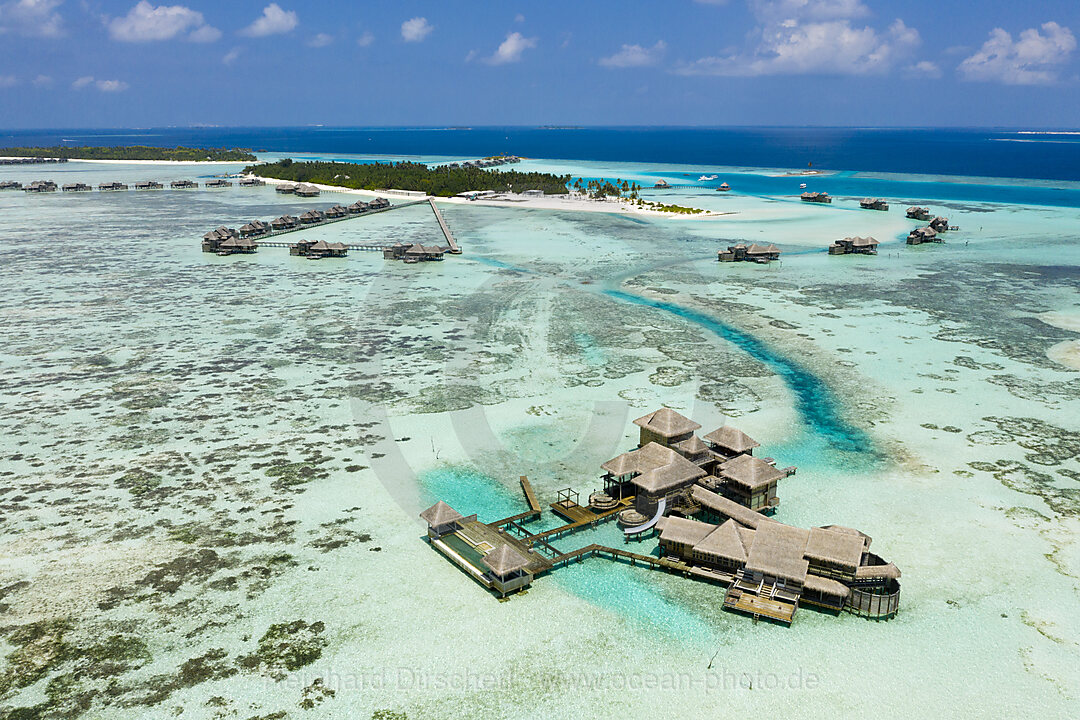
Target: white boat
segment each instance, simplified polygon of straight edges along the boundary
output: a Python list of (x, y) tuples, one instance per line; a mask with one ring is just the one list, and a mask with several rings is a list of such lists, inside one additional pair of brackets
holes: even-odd
[(799, 189), (804, 189), (808, 186), (807, 185), (806, 183), (801, 183), (799, 187), (801, 188)]
[(714, 180), (718, 178), (718, 175), (714, 175), (708, 176), (703, 175), (699, 177), (699, 182), (709, 181)]

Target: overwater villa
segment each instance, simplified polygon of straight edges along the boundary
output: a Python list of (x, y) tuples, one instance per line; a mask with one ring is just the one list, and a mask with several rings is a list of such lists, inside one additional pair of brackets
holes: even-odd
[(725, 182), (723, 182), (717, 189), (717, 191), (724, 192), (730, 191), (730, 189), (731, 189), (729, 184)]
[(301, 256), (316, 259), (324, 257), (347, 257), (347, 246), (340, 242), (328, 243), (323, 240), (316, 241), (308, 240), (301, 240), (296, 243), (289, 245), (290, 255), (297, 256)]
[(294, 216), (288, 215), (284, 215), (271, 221), (271, 226), (272, 230), (277, 231), (292, 229), (300, 225), (300, 220)]
[(368, 203), (369, 208), (373, 210), (382, 209), (390, 207), (390, 202), (386, 198), (378, 197)]
[(257, 248), (257, 244), (250, 238), (246, 238), (232, 237), (218, 244), (217, 255), (245, 254), (250, 254), (256, 252)]
[(220, 179), (215, 179), (209, 180), (204, 183), (204, 187), (209, 189), (224, 188), (231, 187), (232, 183), (227, 180), (218, 178)]
[[(604, 463), (603, 490), (591, 494), (588, 507), (579, 505), (577, 492), (562, 489), (550, 509), (568, 524), (535, 533), (526, 526), (541, 517), (541, 506), (526, 477), (520, 479), (529, 510), (485, 524), (474, 515), (466, 517), (441, 501), (421, 513), (428, 526), (427, 541), (474, 579), (501, 597), (531, 584), (537, 578), (560, 567), (592, 557), (607, 558), (724, 586), (722, 608), (789, 625), (802, 603), (837, 614), (843, 611), (876, 619), (889, 619), (899, 611), (900, 570), (869, 551), (871, 538), (855, 529), (834, 525), (805, 529), (784, 524), (769, 516), (777, 510), (776, 484), (796, 469), (777, 470), (773, 461), (753, 455), (759, 442), (733, 427), (723, 426), (699, 438), (700, 424), (669, 408), (662, 408), (634, 420), (639, 429), (637, 447)], [(647, 554), (592, 543), (567, 552), (554, 547), (568, 541), (561, 539), (617, 516), (627, 541), (656, 533), (658, 552)], [(627, 516), (639, 518), (640, 526), (626, 522)]]
[(50, 180), (37, 180), (21, 188), (24, 192), (31, 193), (45, 193), (56, 192), (58, 188), (56, 183)]
[(332, 219), (336, 219), (344, 217), (348, 215), (348, 210), (345, 206), (339, 205), (334, 205), (325, 212), (326, 217)]
[(104, 192), (126, 191), (130, 188), (128, 185), (120, 182), (107, 182), (98, 184), (98, 190)]
[(888, 211), (889, 206), (886, 200), (881, 198), (865, 198), (860, 201), (860, 207), (864, 209), (868, 209), (882, 211)]
[(69, 184), (65, 184), (61, 187), (63, 192), (88, 192), (92, 190), (91, 186), (85, 183), (73, 183)]
[(829, 247), (827, 252), (831, 255), (854, 254), (877, 254), (877, 248), (879, 243), (874, 237), (849, 237), (833, 242)]
[(907, 208), (906, 213), (906, 218), (922, 221), (929, 221), (932, 216), (928, 208), (915, 206)]
[(718, 251), (718, 262), (739, 262), (746, 261), (760, 263), (767, 263), (774, 260), (778, 260), (782, 251), (774, 243), (766, 246), (756, 244), (746, 245), (741, 243), (730, 247), (725, 250)]
[(259, 220), (255, 220), (239, 228), (239, 237), (256, 237), (269, 234), (273, 229), (270, 223)]
[(427, 261), (442, 261), (448, 248), (437, 246), (424, 246), (418, 243), (411, 244), (407, 243), (398, 243), (383, 249), (383, 258), (389, 260), (401, 260), (408, 264), (412, 264)]
[(160, 190), (164, 188), (163, 184), (156, 181), (143, 181), (135, 183), (135, 190)]
[(20, 190), (23, 188), (22, 183), (15, 181), (5, 181), (0, 183), (0, 191), (7, 190)]
[(275, 192), (283, 194), (291, 194), (295, 193), (297, 185), (293, 183), (283, 183), (275, 186)]
[(947, 218), (938, 215), (929, 222), (929, 227), (936, 231), (938, 233), (943, 233), (952, 229)]
[(833, 198), (824, 192), (804, 192), (800, 195), (800, 199), (804, 202), (821, 203), (831, 203)]
[(918, 245), (926, 243), (943, 243), (944, 241), (932, 227), (927, 226), (912, 230), (909, 234), (906, 241), (908, 245)]
[(220, 245), (224, 242), (231, 239), (239, 239), (240, 235), (235, 229), (222, 226), (208, 232), (203, 236), (202, 247), (202, 252), (218, 252)]
[(325, 213), (319, 210), (311, 210), (304, 213), (299, 216), (300, 223), (305, 224), (317, 224), (325, 221), (327, 217)]
[(246, 177), (239, 180), (239, 186), (244, 187), (258, 187), (265, 186), (265, 182), (263, 179), (255, 177)]
[(347, 211), (351, 214), (361, 214), (367, 212), (370, 208), (369, 204), (362, 201), (357, 201), (347, 207)]
[(194, 189), (198, 188), (198, 183), (194, 181), (184, 179), (186, 180), (178, 180), (170, 182), (170, 187), (173, 189)]
[(320, 190), (316, 186), (309, 184), (302, 183), (295, 186), (293, 193), (300, 197), (315, 197), (320, 195)]
[(660, 179), (654, 184), (653, 189), (668, 189), (671, 187), (669, 183), (662, 179)]

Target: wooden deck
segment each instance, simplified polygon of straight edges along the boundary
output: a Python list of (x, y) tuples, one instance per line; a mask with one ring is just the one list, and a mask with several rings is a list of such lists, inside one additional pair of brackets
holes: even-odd
[(527, 476), (520, 476), (520, 482), (528, 504), (530, 509), (538, 513), (541, 511), (541, 506), (529, 481)]
[(468, 520), (461, 523), (461, 530), (456, 533), (483, 553), (489, 552), (502, 544), (507, 544), (514, 550), (530, 561), (527, 571), (535, 575), (550, 569), (552, 564), (549, 559), (539, 554), (531, 545), (531, 538), (521, 538), (513, 536), (493, 524), (486, 524), (476, 520)]
[(568, 503), (552, 503), (550, 507), (554, 513), (568, 520), (568, 524), (540, 533), (530, 536), (529, 542), (554, 539), (583, 528), (591, 526), (611, 518), (634, 503), (634, 497), (630, 496), (620, 501), (618, 505), (610, 510), (597, 512), (572, 502)]
[(451, 254), (461, 254), (462, 252), (435, 203), (433, 198), (428, 200), (446, 240)]
[(726, 594), (723, 605), (724, 609), (740, 612), (751, 615), (756, 619), (762, 617), (778, 621), (787, 625), (791, 624), (797, 605), (744, 592), (732, 587)]

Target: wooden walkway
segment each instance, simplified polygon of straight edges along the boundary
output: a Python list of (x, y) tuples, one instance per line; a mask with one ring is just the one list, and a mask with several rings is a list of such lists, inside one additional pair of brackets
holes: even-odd
[[(267, 239), (291, 233), (304, 231), (340, 222), (416, 205), (427, 202), (426, 199), (393, 204), (386, 207), (366, 211), (362, 213), (351, 213), (341, 218), (330, 218), (316, 223), (298, 224), (296, 227), (272, 231), (267, 234), (250, 237), (257, 245), (268, 247), (288, 247), (289, 243), (283, 242), (277, 243), (264, 241)], [(369, 244), (346, 245), (348, 249), (363, 250), (383, 250), (385, 245)]]
[(450, 254), (461, 254), (461, 250), (446, 223), (433, 198), (427, 200), (431, 207), (443, 233), (449, 248)]
[[(620, 501), (618, 505), (610, 510), (599, 512), (574, 504), (571, 509), (560, 503), (552, 503), (551, 508), (559, 515), (571, 521), (566, 525), (533, 535), (528, 538), (529, 543), (554, 539), (583, 528), (594, 526), (601, 522), (612, 518), (620, 511), (634, 503), (634, 497), (628, 497)], [(561, 509), (556, 511), (556, 505)]]
[(520, 482), (530, 509), (538, 513), (541, 511), (541, 506), (529, 481), (527, 476), (520, 476)]

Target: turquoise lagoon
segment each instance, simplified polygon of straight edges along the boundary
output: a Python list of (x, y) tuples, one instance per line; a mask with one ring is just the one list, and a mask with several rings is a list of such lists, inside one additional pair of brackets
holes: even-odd
[[(647, 196), (729, 213), (709, 219), (663, 219), (629, 214), (450, 205), (443, 210), (467, 254), (417, 268), (383, 262), (375, 252), (313, 263), (267, 247), (254, 256), (221, 258), (200, 253), (198, 239), (208, 228), (334, 204), (346, 195), (299, 201), (267, 188), (39, 196), (0, 193), (0, 283), (5, 315), (0, 353), (0, 534), (1, 706), (96, 718), (308, 716), (356, 718), (385, 708), (415, 718), (637, 715), (670, 706), (687, 718), (733, 713), (865, 715), (880, 712), (977, 717), (1038, 709), (1046, 717), (1070, 717), (1080, 694), (1077, 521), (1080, 504), (1080, 384), (1077, 368), (1049, 358), (1049, 349), (1077, 339), (1080, 191), (1066, 182), (966, 181), (843, 173), (800, 178), (754, 169), (720, 169), (734, 192), (717, 194), (694, 167), (528, 160), (522, 166), (650, 183), (660, 176), (690, 186)], [(761, 441), (765, 453), (800, 471), (782, 485), (778, 519), (803, 526), (837, 523), (861, 528), (904, 571), (901, 614), (886, 624), (801, 610), (788, 630), (721, 612), (718, 588), (596, 558), (561, 570), (501, 604), (424, 544), (418, 511), (437, 497), (489, 521), (525, 508), (516, 477), (528, 474), (545, 504), (566, 486), (586, 494), (598, 485), (599, 463), (635, 444), (631, 420), (663, 402), (711, 426), (728, 420)], [(4, 168), (3, 179), (98, 182), (203, 177), (236, 168), (72, 163), (56, 168)], [(309, 231), (325, 240), (429, 240), (438, 229), (426, 208), (416, 207)], [(905, 205), (926, 204), (962, 228), (941, 246), (908, 248)], [(777, 242), (785, 260), (769, 266), (720, 265), (715, 250), (737, 241)], [(846, 235), (873, 235), (883, 242), (878, 257), (829, 257), (826, 244)], [(613, 524), (559, 540), (559, 549), (621, 541)], [(284, 645), (314, 661), (293, 670), (260, 639), (282, 636)], [(808, 206), (795, 200), (801, 181), (837, 197), (831, 207)], [(857, 210), (862, 195), (888, 196), (888, 213)]]

